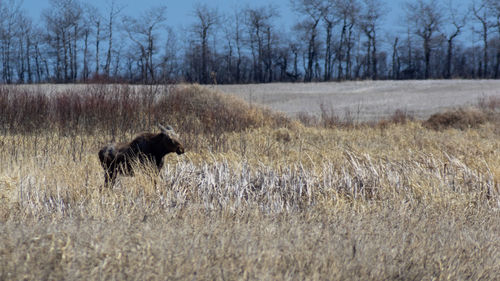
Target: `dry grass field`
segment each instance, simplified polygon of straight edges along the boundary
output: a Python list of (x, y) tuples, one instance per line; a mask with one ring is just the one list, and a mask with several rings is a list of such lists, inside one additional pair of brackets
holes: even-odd
[[(380, 122), (358, 123), (324, 114), (307, 123), (247, 103), (242, 100), (194, 86), (181, 89), (146, 89), (136, 92), (125, 86), (106, 87), (92, 86), (76, 90), (68, 90), (51, 97), (8, 87), (0, 88), (0, 280), (238, 280), (242, 279), (263, 280), (500, 280), (500, 103), (495, 99), (486, 100), (479, 107), (437, 115), (425, 122), (398, 113)], [(185, 155), (167, 155), (164, 168), (155, 182), (151, 177), (151, 167), (143, 167), (135, 177), (120, 177), (114, 188), (103, 188), (103, 173), (97, 158), (98, 148), (112, 140), (129, 140), (142, 130), (156, 130), (156, 123), (171, 124), (179, 134), (186, 148)]]

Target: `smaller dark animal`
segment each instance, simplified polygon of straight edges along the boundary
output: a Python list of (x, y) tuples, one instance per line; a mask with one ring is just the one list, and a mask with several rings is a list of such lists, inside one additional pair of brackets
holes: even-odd
[(163, 158), (167, 153), (175, 152), (180, 155), (184, 153), (184, 148), (180, 142), (177, 135), (174, 131), (171, 126), (164, 127), (160, 125), (161, 132), (157, 134), (151, 133), (143, 133), (139, 135), (133, 140), (127, 143), (115, 143), (104, 146), (98, 153), (100, 161), (105, 173), (105, 186), (113, 185), (118, 174), (134, 176), (133, 166), (139, 164), (153, 163), (157, 168), (159, 173), (163, 165)]

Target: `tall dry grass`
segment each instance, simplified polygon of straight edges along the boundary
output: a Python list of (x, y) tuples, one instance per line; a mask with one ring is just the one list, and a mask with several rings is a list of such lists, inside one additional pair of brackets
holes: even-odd
[[(120, 177), (114, 188), (99, 191), (104, 177), (96, 155), (99, 145), (112, 138), (130, 139), (138, 130), (150, 128), (139, 123), (154, 111), (133, 109), (131, 120), (120, 119), (121, 110), (102, 114), (117, 114), (115, 126), (110, 119), (91, 127), (78, 118), (78, 125), (69, 126), (38, 120), (37, 133), (30, 131), (30, 125), (22, 130), (12, 129), (3, 121), (0, 145), (0, 279), (256, 279), (263, 280), (344, 279), (483, 279), (492, 280), (500, 278), (500, 198), (499, 194), (500, 164), (498, 125), (488, 121), (474, 128), (430, 130), (417, 121), (388, 122), (381, 126), (305, 127), (280, 115), (194, 87), (156, 96), (150, 104), (166, 110), (161, 114), (152, 113), (151, 124), (159, 121), (173, 124), (185, 142), (198, 142), (182, 156), (168, 155), (159, 179), (154, 184), (146, 167), (135, 177)], [(58, 111), (49, 97), (47, 104), (50, 119)], [(125, 130), (120, 124), (125, 120), (131, 124)], [(179, 119), (182, 112), (189, 121)]]

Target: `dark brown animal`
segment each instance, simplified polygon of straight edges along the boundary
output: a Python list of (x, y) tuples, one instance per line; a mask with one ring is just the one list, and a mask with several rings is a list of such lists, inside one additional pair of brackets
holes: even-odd
[(170, 126), (164, 127), (160, 125), (161, 132), (157, 134), (149, 133), (142, 133), (129, 143), (115, 143), (104, 146), (98, 153), (100, 161), (105, 173), (105, 186), (113, 185), (118, 174), (134, 176), (133, 166), (139, 164), (153, 163), (157, 168), (159, 173), (163, 165), (163, 158), (167, 153), (175, 152), (180, 155), (184, 153), (184, 148), (178, 139), (178, 136)]

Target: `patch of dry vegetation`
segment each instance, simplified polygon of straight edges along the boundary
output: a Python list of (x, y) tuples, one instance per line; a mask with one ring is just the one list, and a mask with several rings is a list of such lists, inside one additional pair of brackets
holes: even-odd
[[(114, 137), (128, 139), (147, 124), (123, 128), (118, 124), (88, 129), (83, 126), (57, 128), (47, 125), (35, 135), (27, 129), (12, 130), (3, 122), (0, 144), (0, 279), (263, 279), (271, 280), (336, 279), (488, 279), (498, 279), (500, 270), (500, 142), (496, 124), (487, 121), (475, 128), (430, 130), (417, 121), (388, 122), (381, 126), (305, 127), (282, 116), (195, 87), (154, 97), (152, 110), (151, 126), (157, 121), (173, 123), (190, 149), (182, 156), (169, 155), (156, 186), (152, 181), (147, 167), (135, 177), (120, 177), (115, 188), (99, 191), (104, 178), (96, 154), (100, 145)], [(143, 115), (130, 116), (129, 124), (139, 124), (150, 112), (145, 109)], [(225, 116), (242, 124), (220, 120)], [(178, 119), (184, 111), (189, 121)]]
[(487, 114), (483, 112), (476, 109), (462, 109), (453, 110), (440, 113), (433, 114), (429, 119), (424, 122), (424, 126), (436, 130), (440, 130), (448, 128), (454, 128), (463, 130), (470, 128), (476, 128), (485, 123), (488, 119)]
[(441, 130), (449, 128), (453, 128), (463, 130), (471, 128), (477, 128), (486, 123), (487, 122), (497, 124), (497, 128), (500, 123), (500, 97), (491, 96), (487, 98), (480, 98), (476, 108), (460, 108), (439, 113), (434, 114), (427, 119), (423, 124), (425, 127), (436, 130)]

